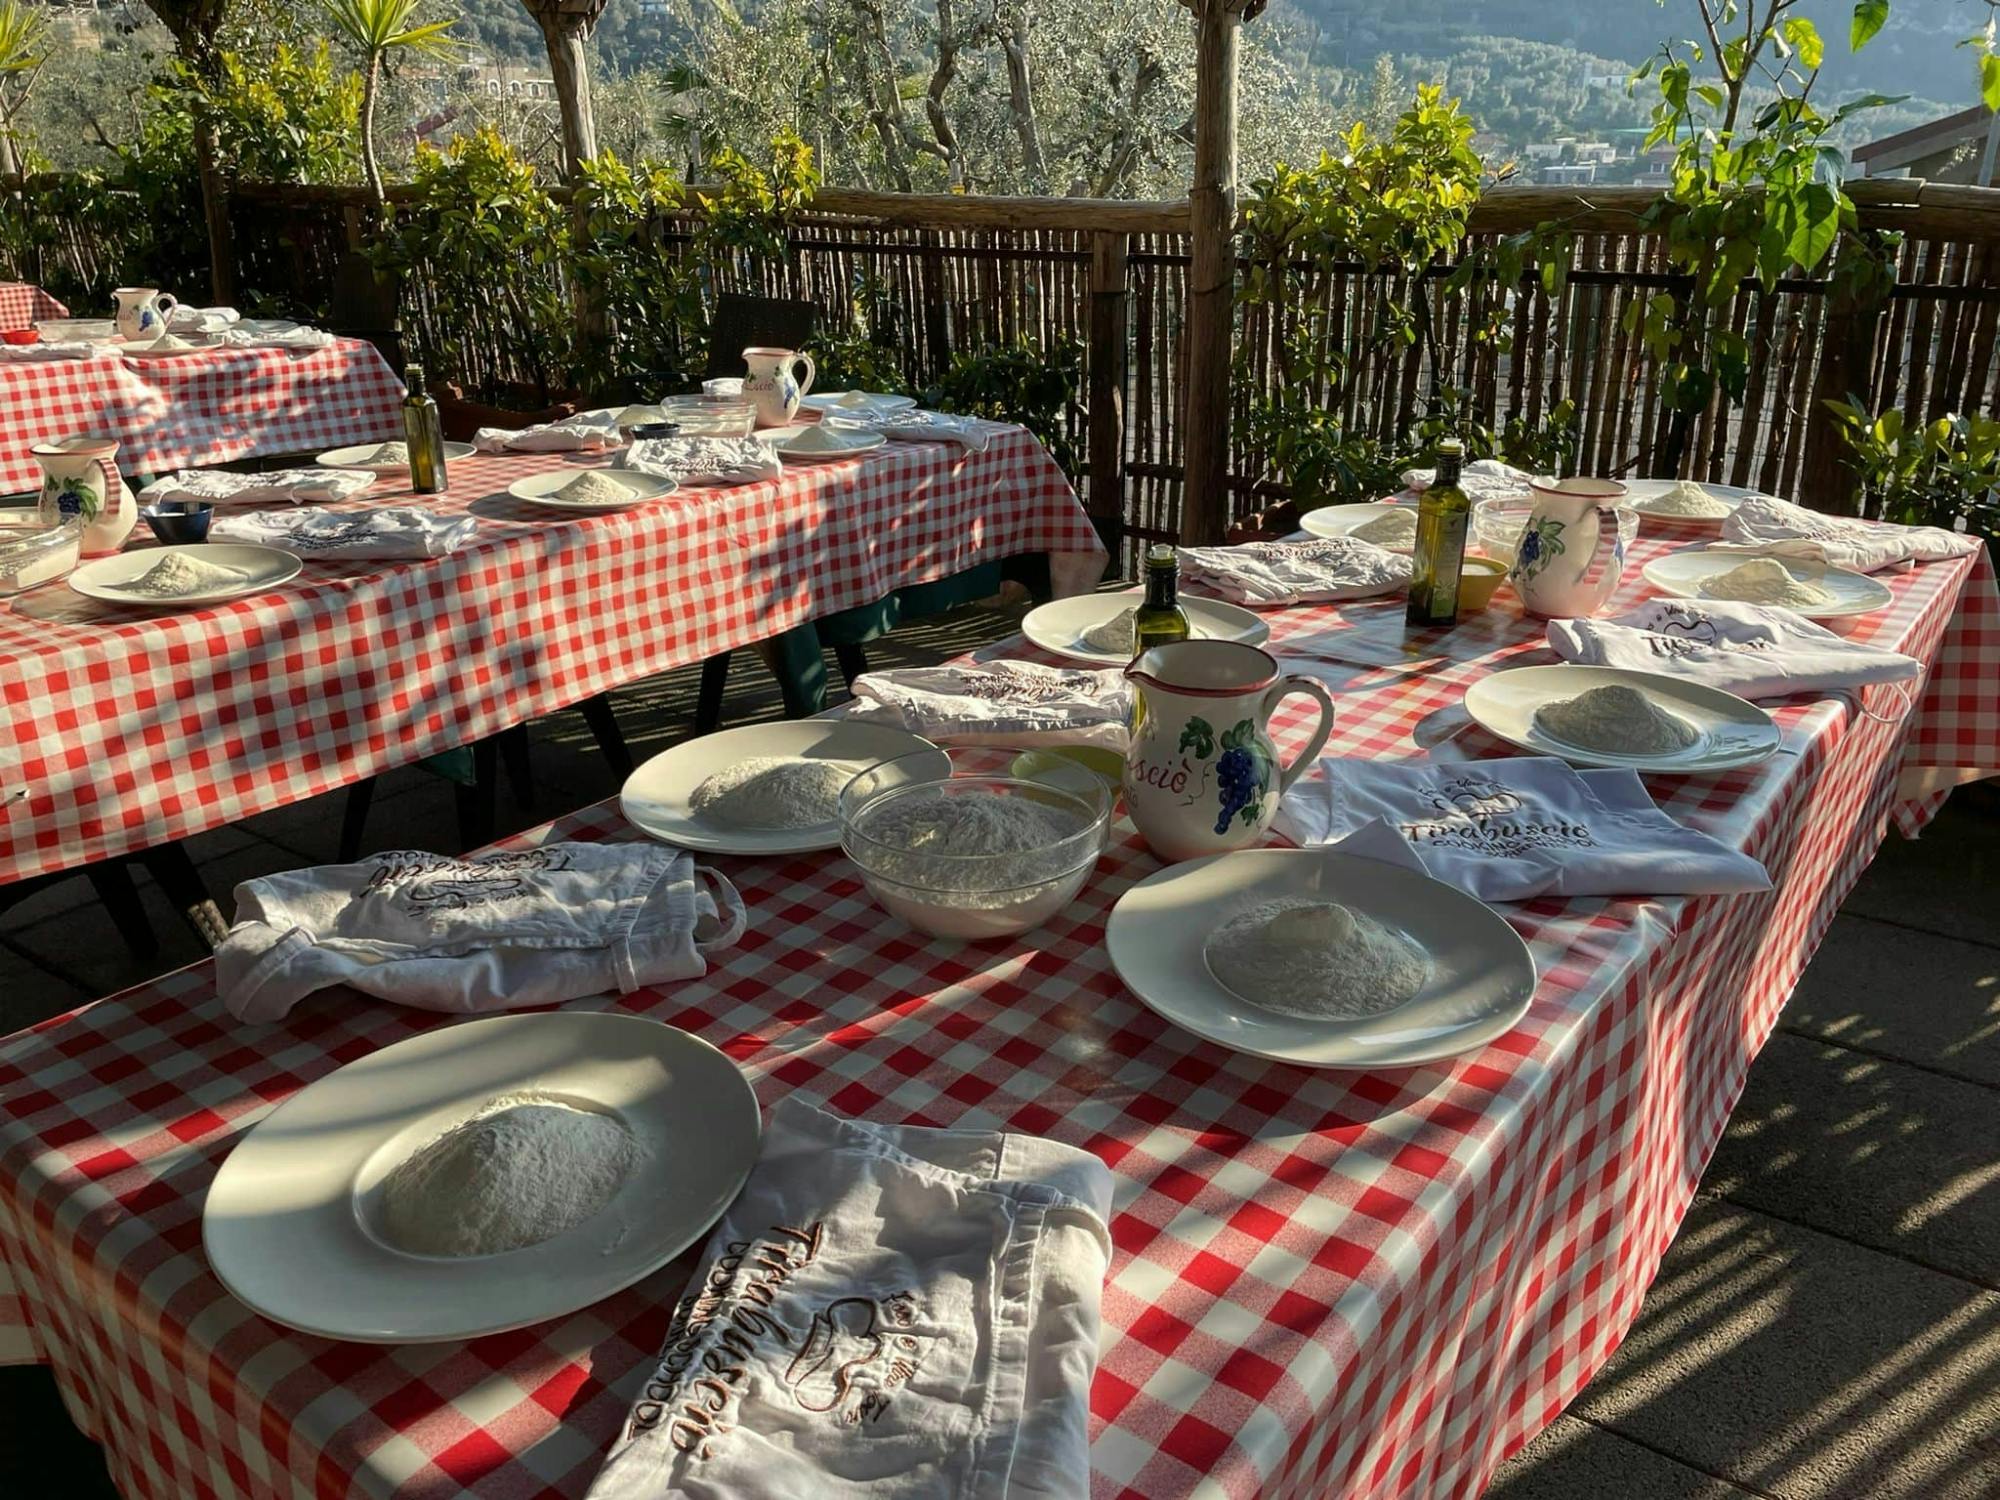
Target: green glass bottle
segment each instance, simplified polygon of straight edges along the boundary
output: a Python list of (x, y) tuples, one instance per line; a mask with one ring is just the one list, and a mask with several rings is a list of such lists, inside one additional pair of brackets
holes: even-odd
[(436, 403), (426, 392), (424, 372), (420, 365), (412, 363), (406, 367), (406, 395), (401, 404), (406, 443), (409, 451), (409, 469), (411, 489), (416, 494), (444, 493), (448, 484), (440, 416)]
[(1412, 626), (1451, 625), (1457, 617), (1464, 550), (1470, 515), (1470, 500), (1459, 484), (1464, 448), (1458, 440), (1448, 439), (1439, 444), (1434, 481), (1420, 498), (1411, 583), (1406, 620)]
[(1187, 640), (1192, 633), (1188, 614), (1177, 604), (1178, 562), (1175, 550), (1171, 545), (1155, 544), (1146, 554), (1145, 599), (1134, 614), (1134, 657), (1153, 647)]

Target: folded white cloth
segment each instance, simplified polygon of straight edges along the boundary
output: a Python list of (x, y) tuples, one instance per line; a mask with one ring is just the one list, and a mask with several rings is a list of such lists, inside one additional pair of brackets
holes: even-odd
[(731, 946), (745, 927), (744, 907), (732, 884), (682, 850), (650, 843), (563, 843), (463, 860), (414, 850), (382, 853), (353, 864), (315, 867), (243, 882), (236, 889), (236, 920), (216, 955), (217, 990), (230, 1013), (252, 1022), (276, 1020), (313, 992), (338, 984), (415, 1008), (456, 1013), (503, 1011), (698, 976), (706, 971), (705, 952)]
[(1917, 659), (1843, 638), (1784, 608), (1736, 602), (1654, 598), (1616, 619), (1559, 619), (1548, 622), (1547, 642), (1565, 661), (1645, 671), (1700, 683), (1752, 699), (1808, 692), (1830, 692), (1916, 677), (1923, 668)]
[[(1494, 499), (1530, 499), (1533, 475), (1498, 460), (1482, 459), (1463, 464), (1461, 472), (1460, 487), (1471, 500)], [(1435, 469), (1413, 468), (1402, 473), (1400, 477), (1406, 489), (1413, 493), (1421, 493), (1434, 482)]]
[(1334, 845), (1376, 819), (1388, 823), (1411, 845), (1429, 875), (1484, 900), (1523, 900), (1542, 895), (1591, 896), (1734, 893), (1770, 889), (1768, 874), (1756, 860), (1665, 815), (1651, 801), (1637, 772), (1626, 770), (1577, 771), (1556, 758), (1523, 757), (1448, 763), (1402, 762), (1325, 758), (1282, 799), (1276, 827), (1300, 845)]
[(995, 1132), (878, 1125), (837, 1118), (794, 1098), (773, 1108), (756, 1168), (717, 1226), (671, 1323), (661, 1358), (588, 1494), (590, 1500), (927, 1500), (1051, 1500), (1087, 1493), (1089, 1393), (1097, 1358), (1102, 1283), (1110, 1255), (1111, 1174), (1094, 1155), (1052, 1141)]
[(1001, 661), (866, 673), (854, 680), (854, 717), (893, 722), (928, 740), (965, 745), (1028, 746), (1091, 744), (1122, 750), (1128, 741), (1132, 693), (1121, 670), (1060, 669), (1029, 661)]
[(1297, 541), (1253, 542), (1222, 548), (1180, 548), (1178, 554), (1183, 578), (1238, 602), (1258, 606), (1355, 599), (1384, 594), (1408, 585), (1412, 570), (1412, 559), (1351, 536)]
[(442, 515), (411, 506), (339, 511), (308, 505), (291, 511), (257, 511), (218, 516), (210, 529), (211, 540), (275, 546), (312, 559), (412, 559), (444, 557), (468, 543), (476, 532), (478, 522), (469, 515)]
[(81, 340), (56, 341), (39, 341), (29, 344), (14, 344), (0, 343), (0, 359), (25, 362), (98, 358), (110, 356), (117, 352), (114, 346)]
[(917, 409), (869, 415), (865, 423), (866, 429), (879, 431), (893, 440), (917, 442), (942, 442), (956, 445), (970, 452), (983, 452), (995, 435), (1005, 430), (1005, 424), (989, 422), (979, 418)]
[(348, 499), (368, 489), (377, 477), (370, 471), (315, 467), (251, 473), (182, 469), (145, 487), (138, 496), (142, 504), (162, 500), (202, 501), (212, 504), (236, 504), (332, 502)]
[(199, 332), (220, 333), (241, 321), (241, 315), (235, 308), (226, 306), (200, 307), (180, 303), (169, 311), (166, 327), (174, 333)]
[(489, 453), (524, 452), (601, 451), (619, 446), (623, 441), (616, 424), (615, 413), (597, 417), (574, 417), (521, 429), (481, 428), (474, 435), (474, 446), (480, 451)]
[(1912, 561), (1930, 561), (1965, 555), (1980, 546), (1979, 539), (1933, 527), (1909, 527), (1826, 515), (1773, 497), (1755, 496), (1745, 499), (1723, 522), (1721, 540), (1707, 549), (1809, 561), (1865, 573)]
[(224, 347), (256, 349), (272, 349), (299, 352), (328, 348), (337, 342), (336, 336), (320, 329), (300, 325), (287, 328), (254, 328), (230, 327), (221, 334)]
[(758, 439), (708, 436), (684, 436), (636, 440), (619, 455), (613, 466), (632, 469), (685, 484), (729, 485), (779, 478), (782, 465), (771, 445)]

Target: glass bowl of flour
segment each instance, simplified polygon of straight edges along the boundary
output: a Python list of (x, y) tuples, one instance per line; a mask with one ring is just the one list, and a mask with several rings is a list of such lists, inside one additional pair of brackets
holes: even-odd
[(1064, 908), (1084, 885), (1104, 847), (1114, 799), (1109, 785), (1062, 787), (1003, 775), (959, 773), (938, 780), (892, 759), (860, 773), (840, 793), (841, 848), (861, 871), (865, 884), (878, 904), (916, 929), (941, 938), (972, 940), (1010, 936), (1035, 928)]

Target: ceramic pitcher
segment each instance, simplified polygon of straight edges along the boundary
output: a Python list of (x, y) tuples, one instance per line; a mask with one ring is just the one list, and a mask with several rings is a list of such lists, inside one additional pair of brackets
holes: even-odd
[(113, 439), (75, 436), (57, 443), (32, 445), (30, 452), (44, 472), (39, 501), (39, 518), (50, 526), (75, 517), (83, 522), (82, 552), (86, 555), (114, 552), (121, 546), (136, 524), (136, 505), (130, 490), (119, 480), (114, 461), (120, 445)]
[(1624, 570), (1626, 539), (1617, 502), (1625, 495), (1625, 486), (1614, 481), (1590, 478), (1533, 481), (1533, 504), (1519, 542), (1516, 560), (1510, 576), (1525, 607), (1531, 614), (1553, 618), (1587, 617), (1596, 613), (1608, 601)]
[[(742, 394), (751, 400), (756, 410), (756, 424), (760, 427), (777, 427), (791, 423), (797, 412), (802, 397), (810, 391), (816, 374), (816, 366), (811, 356), (782, 348), (752, 347), (743, 351), (747, 373), (742, 384)], [(795, 376), (795, 366), (800, 363), (805, 365), (805, 376), (802, 382)]]
[(116, 290), (116, 332), (129, 342), (151, 342), (165, 332), (167, 316), (179, 303), (172, 295), (148, 287), (129, 287)]
[[(1319, 684), (1300, 675), (1281, 675), (1276, 659), (1252, 645), (1217, 641), (1187, 641), (1155, 647), (1139, 655), (1125, 671), (1137, 691), (1139, 721), (1128, 750), (1122, 778), (1127, 811), (1147, 844), (1164, 860), (1176, 861), (1242, 848), (1261, 841), (1276, 815), (1280, 795), (1321, 750), (1333, 725), (1333, 703)], [(1306, 749), (1288, 766), (1280, 766), (1267, 726), (1280, 700), (1300, 692), (1317, 700), (1320, 716)]]

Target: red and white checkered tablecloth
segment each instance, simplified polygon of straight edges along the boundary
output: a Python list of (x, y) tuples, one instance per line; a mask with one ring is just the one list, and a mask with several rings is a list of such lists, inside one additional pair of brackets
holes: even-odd
[[(791, 1093), (873, 1120), (1006, 1128), (1054, 1136), (1100, 1154), (1118, 1179), (1101, 1367), (1092, 1395), (1094, 1497), (1469, 1497), (1585, 1384), (1628, 1328), (1757, 1051), (1834, 911), (1879, 842), (1904, 756), (1994, 771), (2000, 600), (1983, 556), (1887, 578), (1896, 600), (1857, 632), (1941, 664), (1913, 721), (1896, 719), (1894, 694), (1790, 700), (1777, 707), (1785, 748), (1766, 765), (1716, 777), (1651, 780), (1667, 810), (1764, 860), (1777, 889), (1738, 898), (1538, 901), (1501, 908), (1530, 945), (1542, 979), (1525, 1022), (1489, 1047), (1449, 1064), (1370, 1074), (1300, 1070), (1201, 1043), (1142, 1008), (1113, 975), (1101, 943), (1110, 904), (1157, 865), (1122, 823), (1098, 872), (1071, 909), (1026, 939), (958, 947), (925, 940), (881, 914), (840, 855), (721, 860), (753, 912), (751, 931), (706, 978), (599, 1003), (704, 1035), (742, 1065), (765, 1105)], [(28, 1356), (48, 1362), (126, 1496), (581, 1496), (662, 1337), (685, 1263), (563, 1321), (464, 1343), (387, 1349), (286, 1334), (232, 1301), (200, 1254), (201, 1199), (221, 1159), (271, 1107), (343, 1063), (445, 1020), (359, 1000), (311, 1002), (281, 1026), (243, 1027), (221, 1012), (206, 963), (0, 1043), (0, 1260), (16, 1287), (0, 1314)], [(1537, 659), (1532, 626), (1489, 613), (1404, 657), (1400, 602), (1274, 612), (1274, 649), (1327, 681), (1341, 706), (1332, 753), (1400, 758), (1453, 727), (1462, 687), (1500, 662)], [(631, 838), (607, 803), (513, 840)], [(1302, 709), (1277, 724), (1281, 749), (1303, 738)], [(1471, 731), (1455, 742), (1474, 755), (1498, 751)]]
[[(479, 455), (451, 465), (451, 493), (421, 503), (479, 519), (475, 541), (443, 560), (366, 563), (309, 562), (299, 580), (253, 599), (174, 614), (100, 605), (54, 582), (0, 605), (0, 786), (26, 785), (26, 797), (0, 801), (0, 883), (176, 839), (329, 790), (575, 703), (608, 689), (767, 638), (803, 622), (998, 558), (1046, 551), (1059, 587), (1087, 587), (1102, 570), (1103, 547), (1059, 466), (1025, 430), (996, 426), (984, 452), (900, 441), (857, 460), (792, 468), (778, 481), (719, 489), (689, 488), (655, 505), (584, 518), (509, 498), (511, 481), (566, 465), (562, 455)], [(379, 487), (350, 506), (417, 502)]]
[(401, 436), (402, 381), (371, 343), (343, 338), (326, 348), (299, 353), (275, 349), (218, 348), (166, 359), (133, 359), (114, 354), (78, 360), (0, 360), (0, 494), (30, 491), (40, 484), (40, 472), (29, 447), (83, 433), (114, 437), (122, 444), (116, 462), (126, 474), (148, 474), (275, 454), (302, 453)]
[(29, 328), (41, 320), (67, 318), (69, 313), (66, 307), (39, 287), (29, 283), (0, 281), (0, 331), (15, 331)]

